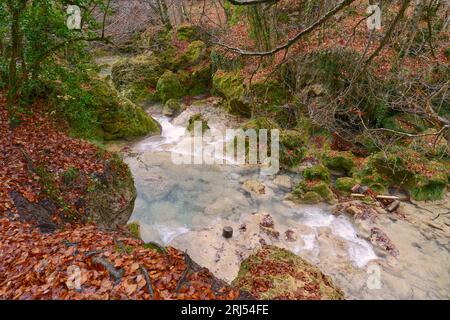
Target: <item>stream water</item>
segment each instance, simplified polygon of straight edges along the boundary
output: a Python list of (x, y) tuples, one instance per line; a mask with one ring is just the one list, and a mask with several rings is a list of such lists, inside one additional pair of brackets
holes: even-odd
[[(448, 249), (443, 245), (427, 239), (414, 227), (407, 222), (387, 219), (384, 224), (393, 240), (400, 242), (400, 258), (378, 257), (370, 242), (360, 236), (353, 220), (344, 215), (334, 216), (328, 206), (314, 206), (296, 205), (283, 199), (289, 191), (278, 184), (276, 176), (262, 176), (256, 167), (232, 165), (178, 165), (173, 163), (171, 155), (179, 151), (178, 147), (186, 141), (186, 128), (189, 117), (199, 111), (206, 116), (210, 127), (221, 130), (238, 125), (240, 121), (231, 117), (225, 112), (207, 103), (199, 103), (191, 106), (173, 120), (160, 114), (161, 106), (153, 106), (148, 110), (162, 126), (162, 134), (131, 142), (117, 142), (108, 146), (112, 150), (126, 150), (123, 155), (133, 174), (138, 194), (134, 210), (130, 221), (139, 221), (141, 228), (141, 234), (144, 241), (154, 241), (188, 251), (194, 260), (212, 271), (217, 276), (229, 282), (236, 276), (240, 263), (258, 243), (256, 235), (260, 232), (257, 228), (260, 217), (269, 214), (274, 218), (275, 226), (281, 235), (278, 240), (265, 236), (265, 241), (288, 249), (314, 263), (326, 273), (332, 276), (338, 286), (344, 290), (347, 298), (391, 298), (449, 298), (450, 278), (450, 259)], [(255, 179), (266, 186), (266, 195), (256, 196), (243, 189), (243, 182)], [(224, 225), (234, 226), (235, 236), (229, 241), (221, 237), (221, 230)], [(294, 184), (300, 180), (299, 175), (281, 173)], [(283, 235), (286, 230), (294, 231), (295, 239), (288, 242)], [(244, 223), (248, 230), (245, 234), (238, 231)], [(104, 76), (108, 75), (109, 70), (102, 70)]]

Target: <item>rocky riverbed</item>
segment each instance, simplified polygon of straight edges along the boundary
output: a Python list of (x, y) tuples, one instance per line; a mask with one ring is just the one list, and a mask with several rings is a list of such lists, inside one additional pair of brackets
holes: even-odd
[[(210, 99), (187, 107), (178, 117), (171, 119), (159, 114), (160, 107), (154, 106), (148, 110), (162, 126), (162, 135), (131, 143), (127, 142), (111, 145), (112, 149), (121, 149), (134, 176), (138, 194), (135, 209), (131, 220), (140, 222), (142, 238), (146, 241), (154, 241), (187, 251), (197, 263), (208, 268), (218, 277), (230, 283), (237, 275), (242, 261), (258, 248), (266, 244), (288, 249), (320, 268), (325, 274), (329, 275), (344, 292), (346, 298), (355, 299), (449, 299), (450, 278), (449, 235), (450, 204), (448, 199), (438, 202), (402, 203), (396, 213), (389, 213), (380, 207), (353, 201), (336, 205), (302, 205), (286, 200), (286, 196), (302, 178), (297, 174), (282, 172), (275, 176), (261, 176), (258, 168), (246, 166), (218, 165), (175, 165), (171, 160), (171, 153), (183, 139), (188, 120), (192, 114), (202, 113), (211, 128), (238, 127), (241, 119), (228, 115)], [(221, 232), (224, 226), (232, 226), (235, 234), (231, 239), (224, 239)]]

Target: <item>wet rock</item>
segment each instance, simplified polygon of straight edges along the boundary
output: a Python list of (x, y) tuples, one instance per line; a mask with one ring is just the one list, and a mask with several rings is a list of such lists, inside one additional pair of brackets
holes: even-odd
[(399, 207), (400, 205), (400, 201), (396, 200), (393, 201), (393, 202), (386, 207), (386, 209), (388, 212), (392, 212), (396, 211)]
[(263, 218), (260, 224), (262, 227), (269, 228), (274, 228), (274, 221), (272, 217), (268, 214), (266, 214)]
[(373, 244), (384, 250), (394, 257), (396, 257), (400, 254), (398, 250), (384, 231), (377, 227), (375, 227), (371, 229), (370, 240)]
[(292, 180), (289, 176), (285, 175), (278, 175), (273, 181), (273, 183), (282, 189), (287, 190), (291, 190), (292, 188)]
[(268, 189), (263, 183), (256, 180), (249, 180), (245, 181), (242, 187), (244, 191), (248, 192), (249, 193), (253, 196), (263, 196), (267, 194)]
[(297, 236), (293, 230), (289, 229), (285, 231), (285, 237), (286, 241), (293, 242), (295, 242), (297, 240)]

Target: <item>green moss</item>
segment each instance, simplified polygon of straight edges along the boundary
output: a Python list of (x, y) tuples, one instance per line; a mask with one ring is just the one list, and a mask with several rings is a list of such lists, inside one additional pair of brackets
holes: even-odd
[(178, 76), (171, 71), (167, 70), (159, 79), (156, 86), (156, 92), (158, 96), (164, 104), (171, 99), (181, 99), (184, 95), (184, 89), (181, 84)]
[(213, 77), (213, 93), (218, 95), (224, 99), (229, 112), (249, 117), (251, 116), (251, 107), (249, 102), (245, 95), (244, 78), (237, 72), (230, 72), (226, 73), (215, 73)]
[[(447, 189), (448, 179), (448, 168), (445, 164), (435, 161), (430, 161), (425, 157), (410, 149), (398, 146), (392, 148), (387, 152), (380, 152), (371, 156), (366, 167), (358, 174), (361, 176), (368, 173), (378, 178), (379, 183), (383, 183), (383, 185), (399, 185), (409, 190), (413, 198), (420, 201), (441, 199), (444, 195)], [(364, 177), (361, 180), (363, 184), (367, 177)]]
[(301, 195), (301, 202), (307, 204), (315, 204), (319, 203), (323, 201), (323, 199), (318, 193), (311, 191), (309, 191)]
[(141, 239), (140, 228), (140, 224), (137, 222), (132, 222), (128, 224), (127, 223), (127, 227), (131, 234), (135, 237), (139, 239)]
[(351, 193), (351, 189), (357, 184), (358, 184), (358, 180), (355, 179), (350, 177), (342, 177), (337, 179), (335, 185), (337, 190), (341, 192), (343, 194), (347, 194)]
[(177, 39), (183, 41), (193, 41), (199, 38), (199, 35), (200, 31), (198, 27), (199, 26), (187, 25), (182, 25), (177, 28), (176, 33)]
[(317, 203), (321, 201), (325, 201), (329, 203), (334, 203), (335, 200), (334, 195), (330, 188), (328, 183), (318, 180), (313, 180), (315, 181), (310, 180), (306, 181), (304, 180), (299, 183), (292, 193), (293, 199), (299, 201), (303, 203)]
[(158, 80), (165, 71), (163, 62), (153, 55), (142, 54), (134, 57), (122, 59), (115, 64), (112, 69), (112, 78), (114, 83), (119, 90), (128, 90), (132, 85), (136, 85), (136, 88), (142, 88), (144, 91), (150, 87), (155, 88)]
[(387, 129), (394, 130), (400, 132), (410, 133), (413, 134), (417, 133), (422, 132), (426, 129), (426, 124), (423, 118), (407, 113), (400, 113), (393, 116), (386, 118), (382, 121), (382, 126)]
[(206, 46), (203, 41), (198, 40), (189, 44), (187, 48), (179, 58), (176, 63), (176, 69), (182, 69), (196, 65), (208, 58), (208, 51)]
[(169, 99), (165, 104), (163, 110), (163, 114), (169, 116), (175, 116), (179, 114), (182, 110), (182, 108), (178, 100), (173, 99)]
[[(242, 262), (238, 275), (231, 284), (242, 290), (249, 292), (258, 299), (293, 299), (297, 300), (308, 299), (343, 299), (343, 294), (341, 290), (335, 287), (331, 279), (325, 275), (317, 268), (290, 251), (272, 246), (265, 246), (250, 256)], [(267, 285), (261, 286), (262, 282)]]
[(186, 89), (186, 94), (190, 96), (195, 96), (209, 92), (211, 88), (212, 84), (211, 64), (209, 62), (205, 62), (198, 65), (192, 68), (185, 70), (179, 71), (179, 75), (181, 83)]
[(329, 170), (324, 166), (322, 165), (315, 165), (304, 170), (303, 175), (305, 179), (312, 180), (316, 180), (316, 179), (328, 182), (330, 181), (331, 177)]
[(287, 168), (291, 168), (299, 165), (305, 156), (307, 152), (306, 139), (305, 135), (301, 132), (294, 130), (282, 130), (280, 136), (280, 163), (283, 167)]
[(323, 164), (329, 168), (335, 170), (341, 170), (346, 173), (348, 174), (355, 166), (354, 160), (354, 156), (349, 152), (331, 152), (327, 154), (326, 154), (323, 159)]
[(207, 120), (200, 114), (194, 114), (189, 120), (187, 129), (189, 132), (193, 132), (195, 127), (195, 123), (197, 122), (201, 122), (202, 130), (203, 134), (206, 130), (210, 129), (208, 125)]

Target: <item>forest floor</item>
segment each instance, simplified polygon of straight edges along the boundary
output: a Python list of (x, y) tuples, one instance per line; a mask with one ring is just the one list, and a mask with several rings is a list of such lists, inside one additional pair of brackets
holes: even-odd
[[(0, 299), (227, 299), (237, 299), (239, 292), (214, 277), (207, 269), (198, 267), (180, 251), (170, 247), (161, 252), (149, 247), (126, 231), (102, 231), (92, 223), (71, 222), (64, 209), (55, 210), (49, 221), (44, 221), (47, 227), (60, 226), (56, 229), (52, 228), (45, 233), (36, 228), (36, 223), (43, 223), (34, 217), (23, 217), (16, 208), (17, 194), (30, 203), (45, 201), (47, 189), (36, 169), (43, 165), (52, 172), (64, 172), (70, 168), (92, 173), (102, 173), (102, 159), (111, 156), (106, 152), (99, 152), (99, 148), (84, 141), (71, 138), (65, 133), (65, 127), (48, 113), (42, 101), (35, 104), (29, 114), (22, 116), (20, 124), (15, 130), (10, 129), (6, 105), (5, 93), (0, 93), (0, 205)], [(64, 201), (71, 207), (81, 195), (75, 187), (63, 195)]]

